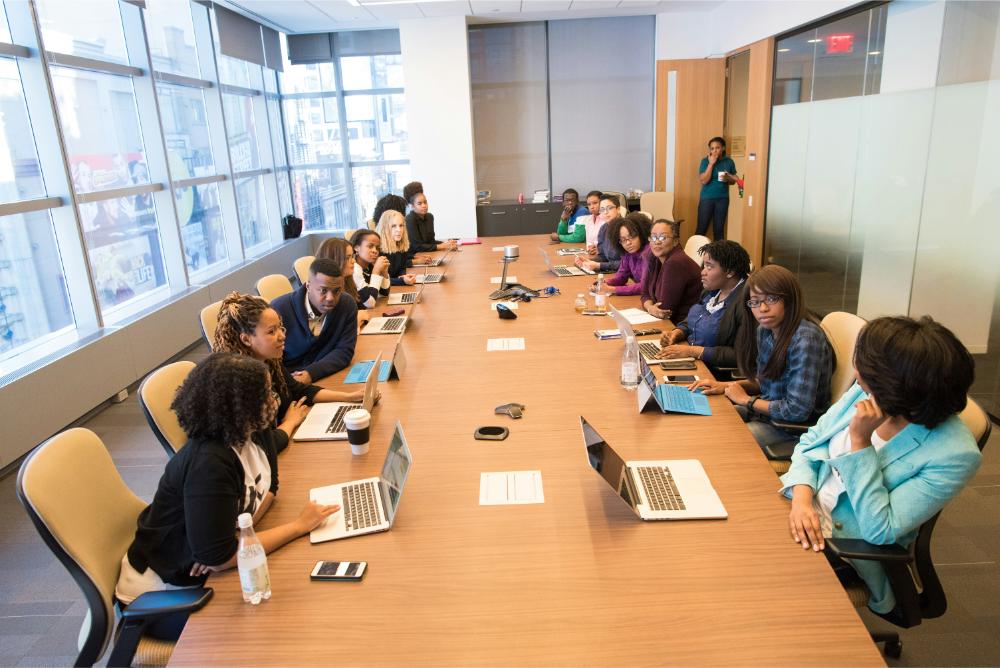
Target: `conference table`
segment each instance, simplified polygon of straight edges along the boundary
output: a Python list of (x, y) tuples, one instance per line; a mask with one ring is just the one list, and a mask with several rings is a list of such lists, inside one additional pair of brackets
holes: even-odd
[[(280, 456), (278, 500), (259, 526), (264, 528), (295, 519), (313, 488), (378, 475), (396, 421), (401, 423), (414, 461), (393, 527), (387, 532), (316, 544), (300, 538), (268, 556), (273, 597), (257, 607), (243, 602), (235, 570), (211, 576), (214, 599), (188, 622), (170, 661), (177, 665), (289, 664), (506, 666), (511, 665), (885, 665), (823, 555), (804, 551), (788, 537), (788, 503), (778, 495), (779, 481), (726, 397), (710, 397), (711, 417), (637, 411), (636, 394), (620, 387), (621, 340), (597, 340), (594, 329), (614, 328), (612, 318), (577, 315), (573, 298), (590, 287), (594, 277), (557, 277), (547, 271), (536, 248), (541, 246), (556, 264), (565, 263), (541, 235), (484, 239), (447, 256), (445, 281), (425, 286), (420, 304), (409, 307), (405, 334), (360, 336), (355, 361), (390, 356), (398, 339), (408, 360), (400, 379), (380, 383), (381, 400), (374, 410), (370, 453), (354, 457), (347, 442), (295, 442)], [(580, 427), (581, 414), (627, 459), (699, 459), (728, 511), (728, 520), (642, 522), (589, 466)], [(521, 258), (509, 268), (518, 281), (532, 288), (556, 286), (561, 294), (519, 304), (516, 320), (499, 319), (488, 297), (501, 270), (499, 245), (519, 244)], [(541, 471), (544, 504), (479, 505), (481, 472)], [(314, 582), (308, 577), (317, 560), (366, 561), (369, 569), (361, 582)], [(511, 432), (504, 441), (474, 441), (473, 432), (481, 425), (505, 425)], [(524, 338), (525, 350), (486, 352), (490, 338)], [(526, 405), (522, 419), (494, 414), (495, 407), (512, 401)], [(613, 297), (616, 308), (639, 306), (639, 297)], [(346, 370), (319, 383), (341, 389)]]

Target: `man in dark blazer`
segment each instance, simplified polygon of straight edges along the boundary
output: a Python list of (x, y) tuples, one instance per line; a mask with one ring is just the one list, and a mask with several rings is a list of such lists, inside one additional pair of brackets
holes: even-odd
[(343, 291), (344, 281), (340, 268), (335, 261), (328, 259), (317, 259), (310, 265), (308, 282), (297, 290), (277, 298), (270, 304), (281, 317), (286, 333), (283, 361), (286, 367), (298, 381), (308, 384), (335, 373), (350, 364), (354, 354), (357, 338), (357, 306), (355, 300)]

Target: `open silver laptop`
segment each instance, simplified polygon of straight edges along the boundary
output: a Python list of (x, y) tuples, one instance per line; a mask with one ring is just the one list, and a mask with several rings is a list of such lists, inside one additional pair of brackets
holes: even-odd
[(428, 267), (424, 265), (424, 273), (415, 275), (416, 281), (418, 284), (437, 283), (441, 282), (444, 278), (445, 272), (443, 271), (439, 273), (428, 273)]
[[(662, 365), (666, 364), (679, 365), (682, 363), (693, 363), (695, 359), (691, 357), (679, 358), (659, 359), (655, 356), (659, 354), (661, 348), (660, 344), (654, 340), (637, 341), (640, 354), (643, 360), (650, 365)], [(609, 304), (608, 311), (611, 316), (615, 321), (624, 341), (629, 336), (634, 336), (634, 330), (631, 324), (615, 307)]]
[(347, 438), (346, 428), (343, 422), (343, 417), (348, 411), (362, 407), (371, 412), (378, 396), (378, 378), (382, 354), (380, 350), (366, 378), (364, 395), (362, 404), (340, 402), (314, 403), (305, 419), (295, 433), (294, 440), (301, 441), (343, 440)]
[(388, 305), (405, 305), (418, 303), (425, 285), (421, 282), (419, 289), (413, 292), (391, 292), (387, 302)]
[(728, 515), (699, 460), (656, 460), (624, 461), (581, 415), (580, 419), (589, 464), (630, 508), (643, 520), (725, 519)]
[(574, 276), (594, 274), (593, 271), (582, 269), (573, 265), (553, 265), (547, 253), (542, 247), (537, 247), (542, 256), (547, 268), (554, 274), (559, 277)]
[(390, 334), (399, 334), (404, 331), (408, 316), (404, 315), (387, 317), (382, 316), (371, 318), (361, 331), (360, 334), (365, 335)]
[(455, 249), (448, 249), (441, 255), (431, 259), (431, 261), (426, 263), (414, 263), (412, 267), (437, 267), (443, 265), (446, 259)]
[(336, 504), (341, 506), (341, 510), (330, 516), (310, 533), (310, 542), (315, 543), (384, 531), (391, 527), (397, 513), (402, 494), (412, 463), (412, 457), (404, 436), (401, 424), (397, 422), (379, 477), (359, 480), (317, 488), (310, 490), (310, 500), (327, 505)]

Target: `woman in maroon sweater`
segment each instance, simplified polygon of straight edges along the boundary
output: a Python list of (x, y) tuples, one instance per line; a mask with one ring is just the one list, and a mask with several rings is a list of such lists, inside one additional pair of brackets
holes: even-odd
[(658, 318), (665, 319), (672, 318), (676, 323), (684, 319), (692, 305), (698, 303), (701, 291), (700, 267), (685, 254), (679, 246), (679, 223), (658, 218), (654, 223), (649, 239), (651, 254), (642, 287), (642, 304), (645, 311)]

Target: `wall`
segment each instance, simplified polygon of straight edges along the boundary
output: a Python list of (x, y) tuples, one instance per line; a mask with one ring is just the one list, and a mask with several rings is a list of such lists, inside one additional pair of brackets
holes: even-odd
[(442, 17), (399, 21), (400, 41), (406, 86), (406, 102), (410, 147), (410, 164), (413, 178), (422, 182), (430, 200), (438, 238), (476, 236), (476, 193), (467, 31), (465, 17)]

